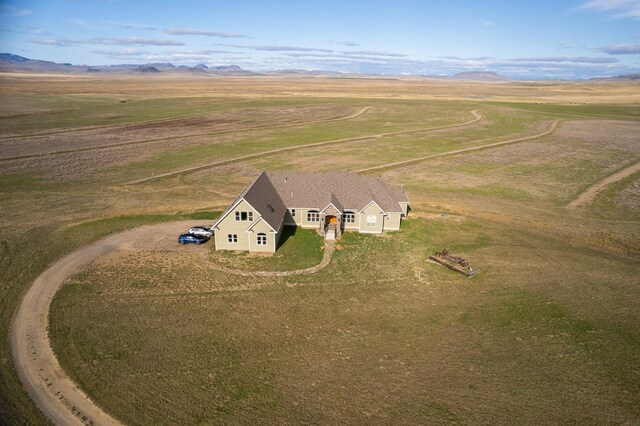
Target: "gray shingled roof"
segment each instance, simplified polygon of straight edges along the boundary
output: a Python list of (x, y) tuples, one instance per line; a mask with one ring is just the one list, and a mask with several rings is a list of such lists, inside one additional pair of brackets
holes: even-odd
[(262, 217), (274, 230), (278, 231), (284, 219), (287, 209), (270, 180), (264, 171), (249, 185), (244, 189), (214, 225), (216, 226), (236, 204), (239, 200), (244, 199), (253, 207), (255, 208)]
[(244, 199), (255, 208), (265, 221), (276, 231), (280, 228), (288, 208), (313, 208), (321, 210), (331, 203), (342, 212), (346, 209), (359, 211), (366, 206), (373, 200), (386, 212), (402, 212), (400, 202), (409, 202), (407, 196), (400, 188), (388, 186), (376, 177), (362, 176), (354, 172), (334, 172), (316, 173), (294, 172), (262, 172), (252, 183), (247, 186), (227, 209), (214, 225), (214, 228), (236, 204), (239, 200)]
[(386, 212), (402, 212), (399, 202), (408, 202), (406, 195), (400, 188), (390, 187), (377, 178), (359, 175), (354, 172), (334, 172), (316, 173), (294, 172), (266, 172), (268, 178), (286, 206), (290, 208), (312, 208), (323, 209), (331, 200), (338, 209), (346, 209), (361, 210), (375, 198), (376, 203)]

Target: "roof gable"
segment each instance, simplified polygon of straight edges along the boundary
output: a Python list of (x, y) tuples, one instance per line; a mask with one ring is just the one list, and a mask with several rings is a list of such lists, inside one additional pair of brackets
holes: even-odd
[(243, 198), (236, 198), (232, 204), (226, 209), (220, 217), (214, 224), (212, 228), (216, 229), (219, 223), (221, 223), (230, 213), (234, 211), (236, 207), (242, 203), (243, 201), (253, 210), (258, 214), (259, 214), (258, 210), (253, 207), (248, 201)]
[(261, 216), (270, 227), (275, 230), (280, 229), (284, 219), (287, 210), (278, 193), (264, 171), (253, 183), (249, 188), (244, 195), (245, 200), (257, 210)]
[(382, 213), (386, 213), (375, 200), (376, 199), (371, 199), (371, 201), (361, 209), (360, 209), (359, 213), (361, 213), (369, 207), (372, 203), (375, 204)]
[(277, 232), (277, 230), (273, 227), (266, 221), (261, 217), (260, 217), (249, 226), (245, 232), (253, 232), (253, 228), (261, 222), (265, 222), (272, 232)]
[(271, 183), (265, 172), (263, 172), (249, 185), (244, 189), (232, 204), (215, 223), (213, 227), (216, 228), (221, 221), (243, 200), (249, 204), (272, 229), (277, 230), (281, 228), (287, 208), (284, 205), (279, 195)]

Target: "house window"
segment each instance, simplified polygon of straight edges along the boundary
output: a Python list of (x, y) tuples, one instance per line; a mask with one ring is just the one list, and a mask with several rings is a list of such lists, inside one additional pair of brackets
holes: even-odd
[(291, 209), (291, 216), (295, 218), (296, 214), (296, 210), (295, 209)]
[(343, 217), (344, 223), (348, 224), (351, 223), (351, 224), (355, 223), (355, 213), (353, 212), (345, 212)]
[(319, 222), (320, 218), (320, 214), (318, 211), (314, 210), (310, 210), (307, 214), (307, 221), (310, 222)]
[(231, 243), (237, 243), (238, 241), (238, 235), (236, 234), (228, 234), (228, 242)]
[(237, 211), (235, 213), (235, 220), (238, 221), (252, 221), (253, 219), (253, 212)]
[(258, 233), (257, 236), (257, 245), (261, 245), (263, 246), (267, 245), (267, 238), (266, 234), (262, 233)]
[(366, 225), (367, 223), (367, 227), (374, 227), (376, 226), (376, 222), (377, 220), (376, 215), (368, 215)]

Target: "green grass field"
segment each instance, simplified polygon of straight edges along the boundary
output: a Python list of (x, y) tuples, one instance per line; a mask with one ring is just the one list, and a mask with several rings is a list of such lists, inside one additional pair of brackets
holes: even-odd
[[(513, 98), (513, 102), (445, 97), (448, 89), (425, 82), (379, 81), (266, 81), (252, 78), (231, 80), (228, 87), (200, 81), (61, 81), (39, 82), (0, 80), (1, 157), (32, 156), (0, 163), (0, 423), (47, 424), (24, 391), (12, 365), (8, 334), (11, 318), (29, 284), (54, 260), (106, 235), (140, 225), (189, 218), (211, 222), (262, 169), (341, 170), (370, 167), (542, 133), (554, 120), (563, 120), (555, 132), (538, 139), (376, 171), (389, 184), (404, 185), (413, 207), (400, 232), (376, 236), (345, 233), (328, 266), (315, 274), (275, 277), (226, 275), (209, 264), (252, 271), (279, 271), (309, 268), (322, 260), (322, 240), (311, 231), (296, 229), (273, 256), (216, 252), (209, 246), (177, 251), (129, 250), (95, 262), (70, 280), (57, 296), (51, 309), (50, 330), (54, 350), (66, 372), (106, 411), (127, 424), (240, 424), (259, 419), (264, 423), (634, 424), (640, 422), (640, 279), (640, 204), (637, 173), (609, 186), (590, 203), (572, 210), (565, 206), (591, 184), (640, 159), (640, 106), (624, 103), (624, 95), (611, 104), (586, 104), (581, 94), (549, 104), (544, 85), (471, 85), (461, 88), (451, 82), (450, 93)], [(469, 279), (427, 261), (429, 255), (444, 247), (465, 257), (482, 272)], [(250, 159), (137, 184), (133, 180), (253, 154)], [(376, 137), (380, 134), (464, 123), (472, 119), (471, 110), (478, 110), (483, 119), (463, 127)], [(307, 147), (303, 145), (363, 136), (371, 138)], [(409, 99), (410, 94), (432, 92), (443, 98)], [(366, 108), (370, 108), (353, 119), (335, 120)], [(261, 156), (266, 151), (292, 147), (298, 149)], [(135, 144), (99, 149), (94, 148), (121, 142)], [(136, 131), (130, 124), (151, 125)], [(636, 94), (637, 84), (624, 89)], [(47, 155), (60, 149), (74, 152)]]

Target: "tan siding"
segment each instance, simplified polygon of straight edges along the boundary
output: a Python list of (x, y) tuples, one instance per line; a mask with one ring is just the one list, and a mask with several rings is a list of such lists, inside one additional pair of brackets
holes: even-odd
[[(246, 233), (249, 243), (249, 250), (252, 252), (275, 252), (275, 246), (274, 242), (276, 238), (276, 234), (265, 221), (261, 219), (258, 223), (256, 223), (250, 231)], [(257, 237), (258, 233), (262, 233), (266, 234), (267, 242), (266, 246), (257, 245)]]
[(360, 215), (359, 215), (357, 210), (348, 210), (348, 209), (344, 211), (346, 212), (353, 212), (355, 215), (355, 222), (353, 223), (348, 223), (344, 222), (344, 218), (343, 221), (344, 225), (344, 229), (349, 230), (357, 230), (359, 229), (360, 219)]
[[(258, 218), (258, 214), (245, 200), (241, 200), (238, 204), (222, 221), (218, 223), (218, 229), (215, 233), (215, 238), (216, 250), (249, 250), (249, 241), (246, 231), (253, 222)], [(235, 211), (253, 211), (253, 221), (235, 221)], [(238, 234), (238, 243), (228, 243), (228, 234)]]
[[(380, 214), (380, 207), (373, 203), (371, 203), (359, 214), (360, 218), (360, 224), (359, 231), (363, 233), (382, 233), (384, 225), (384, 214)], [(367, 227), (367, 215), (376, 215), (376, 223), (374, 227)]]
[(319, 226), (320, 222), (311, 222), (307, 221), (307, 213), (311, 210), (315, 210), (319, 212), (319, 209), (299, 209), (299, 212), (297, 209), (296, 215), (301, 215), (300, 220), (300, 225), (304, 228), (311, 228), (315, 229), (319, 228)]
[(402, 211), (405, 217), (408, 213), (408, 209), (409, 203), (400, 202), (400, 204)]
[(384, 225), (384, 229), (385, 231), (390, 230), (398, 230), (400, 227), (401, 218), (401, 214), (398, 212), (399, 213), (394, 212), (390, 212), (385, 220)]

